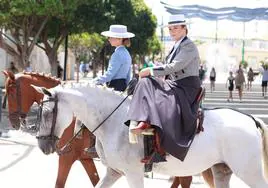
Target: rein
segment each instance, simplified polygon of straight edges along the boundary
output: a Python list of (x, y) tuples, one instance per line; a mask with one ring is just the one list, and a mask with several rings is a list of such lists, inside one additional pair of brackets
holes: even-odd
[[(135, 84), (137, 83), (137, 79), (135, 79), (133, 78), (128, 85), (126, 90), (123, 92), (127, 91), (127, 95), (115, 108), (104, 120), (100, 123), (99, 124), (93, 131), (90, 131), (93, 133), (105, 123), (112, 115), (125, 101), (130, 95), (132, 95), (135, 88)], [(67, 142), (65, 145), (57, 150), (57, 153), (60, 155), (64, 153), (65, 153), (66, 148), (68, 148), (74, 139), (78, 136), (85, 126), (84, 124), (83, 124), (75, 135), (69, 140)]]

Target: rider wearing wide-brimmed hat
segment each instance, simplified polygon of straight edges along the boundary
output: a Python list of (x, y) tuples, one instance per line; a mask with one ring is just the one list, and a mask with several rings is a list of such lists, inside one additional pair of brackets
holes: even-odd
[[(187, 36), (188, 31), (186, 19), (181, 13), (180, 15), (171, 15), (167, 26), (171, 37), (175, 42), (174, 46), (166, 58), (164, 65), (155, 67), (146, 68), (140, 71), (139, 75), (141, 78), (138, 83), (135, 90), (128, 113), (128, 120), (125, 124), (129, 125), (131, 139), (133, 138), (133, 134), (139, 134), (145, 129), (149, 127), (154, 127), (160, 135), (161, 145), (167, 152), (183, 161), (193, 140), (196, 131), (197, 123), (198, 102), (196, 102), (196, 98), (200, 90), (199, 67), (200, 60), (198, 50), (196, 46)], [(165, 76), (165, 80), (158, 78)], [(130, 142), (135, 142), (135, 140), (130, 140)]]
[(108, 87), (111, 87), (118, 91), (123, 91), (126, 89), (127, 85), (130, 80), (132, 59), (127, 49), (126, 50), (126, 46), (130, 46), (130, 38), (134, 37), (135, 35), (134, 34), (127, 31), (127, 26), (123, 25), (111, 25), (109, 29), (109, 31), (105, 31), (101, 33), (103, 35), (107, 37), (109, 41), (112, 46), (116, 47), (114, 52), (110, 58), (108, 68), (104, 75), (100, 76), (93, 80), (98, 84), (104, 84), (106, 83)]

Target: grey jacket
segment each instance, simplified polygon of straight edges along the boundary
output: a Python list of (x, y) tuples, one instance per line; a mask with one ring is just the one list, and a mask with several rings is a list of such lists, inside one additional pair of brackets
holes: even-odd
[(169, 75), (172, 81), (173, 80), (178, 80), (191, 76), (199, 76), (199, 65), (200, 59), (199, 55), (198, 50), (195, 44), (186, 36), (182, 41), (176, 50), (171, 59), (170, 62), (166, 62), (166, 64), (162, 66), (154, 67), (152, 71), (153, 76), (164, 76)]

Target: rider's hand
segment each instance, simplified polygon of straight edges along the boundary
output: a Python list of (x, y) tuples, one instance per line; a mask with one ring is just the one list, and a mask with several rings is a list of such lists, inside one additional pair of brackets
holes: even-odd
[(152, 68), (146, 68), (142, 69), (139, 73), (139, 77), (141, 78), (146, 77), (151, 75), (151, 70), (150, 69)]
[(95, 77), (92, 81), (93, 84), (98, 85), (103, 85), (100, 81), (98, 77), (96, 79)]

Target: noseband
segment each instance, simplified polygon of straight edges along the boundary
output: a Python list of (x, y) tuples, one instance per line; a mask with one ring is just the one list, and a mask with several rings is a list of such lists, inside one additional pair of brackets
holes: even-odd
[(36, 136), (37, 139), (47, 140), (51, 140), (55, 141), (59, 139), (58, 137), (54, 135), (55, 125), (56, 127), (56, 121), (58, 109), (58, 100), (57, 96), (53, 97), (49, 97), (47, 100), (43, 101), (40, 103), (37, 118), (37, 120), (36, 127), (38, 131), (40, 128), (40, 124), (42, 119), (43, 105), (44, 103), (49, 102), (55, 102), (55, 105), (52, 112), (53, 112), (52, 126), (51, 129), (50, 135), (44, 136)]

